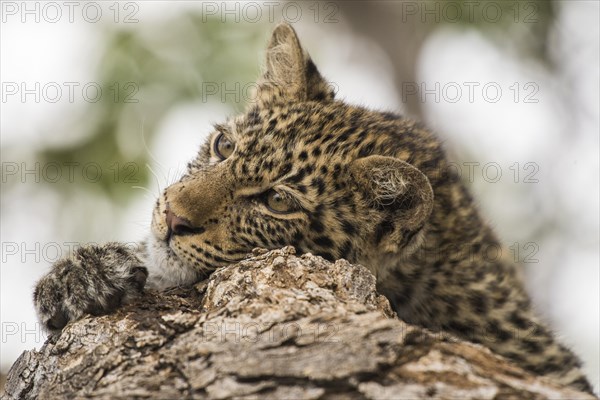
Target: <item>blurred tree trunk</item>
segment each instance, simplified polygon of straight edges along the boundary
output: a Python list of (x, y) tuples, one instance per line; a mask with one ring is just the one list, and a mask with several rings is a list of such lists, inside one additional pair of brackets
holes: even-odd
[[(449, 4), (439, 1), (420, 0), (416, 1), (397, 0), (393, 1), (335, 1), (335, 4), (357, 33), (370, 37), (387, 53), (394, 67), (396, 90), (402, 97), (408, 115), (424, 121), (417, 68), (420, 51), (430, 33), (441, 26), (466, 26), (490, 33), (497, 39), (508, 40), (523, 58), (532, 57), (545, 63), (550, 63), (548, 56), (548, 31), (556, 15), (556, 7), (551, 1), (537, 0), (522, 3), (514, 2), (476, 2), (460, 1)], [(492, 5), (493, 10), (500, 6), (502, 18), (498, 21), (485, 17), (486, 5)], [(532, 16), (536, 23), (527, 22), (527, 15)], [(411, 91), (416, 89), (417, 93), (407, 93), (407, 86)], [(460, 17), (457, 13), (457, 6), (460, 10)]]
[[(370, 37), (387, 53), (394, 67), (394, 76), (396, 88), (399, 94), (403, 93), (403, 84), (417, 82), (417, 63), (420, 50), (428, 35), (435, 26), (434, 24), (424, 23), (417, 17), (407, 16), (406, 7), (415, 6), (416, 2), (411, 2), (404, 7), (401, 1), (394, 2), (378, 1), (369, 2), (361, 1), (337, 1), (336, 4), (357, 33)], [(419, 96), (412, 95), (405, 98), (404, 105), (410, 116), (423, 120), (422, 105), (419, 101)]]
[(553, 385), (550, 381), (533, 376), (481, 347), (407, 325), (395, 318), (386, 299), (375, 292), (375, 277), (364, 268), (340, 260), (333, 264), (313, 255), (295, 256), (291, 247), (267, 253), (256, 253), (253, 258), (215, 272), (209, 279), (190, 290), (164, 294), (150, 293), (112, 315), (84, 318), (67, 326), (60, 335), (51, 337), (39, 351), (25, 351), (9, 371), (5, 395), (7, 399), (86, 398), (126, 399), (139, 398), (295, 398), (381, 398), (542, 399), (593, 398), (588, 395)]

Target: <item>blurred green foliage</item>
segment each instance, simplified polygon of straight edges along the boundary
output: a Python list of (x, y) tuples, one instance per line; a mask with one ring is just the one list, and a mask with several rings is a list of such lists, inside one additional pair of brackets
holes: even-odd
[(146, 164), (150, 164), (148, 145), (152, 142), (161, 119), (174, 107), (188, 101), (223, 101), (236, 111), (244, 108), (243, 99), (237, 104), (235, 96), (217, 97), (211, 98), (202, 93), (205, 83), (210, 82), (232, 88), (238, 83), (252, 83), (259, 74), (261, 53), (268, 30), (267, 26), (252, 24), (232, 24), (206, 18), (198, 14), (186, 14), (152, 25), (142, 25), (130, 30), (106, 27), (106, 42), (97, 73), (103, 95), (98, 103), (90, 103), (81, 115), (73, 116), (72, 125), (84, 130), (78, 134), (82, 139), (71, 145), (41, 149), (36, 158), (41, 164), (52, 163), (83, 166), (94, 162), (102, 168), (102, 175), (96, 179), (96, 169), (90, 169), (91, 179), (84, 179), (81, 174), (75, 174), (73, 183), (65, 179), (49, 186), (65, 197), (76, 195), (79, 190), (93, 190), (96, 195), (105, 196), (112, 202), (126, 204), (133, 196), (132, 186), (146, 186), (151, 176)]

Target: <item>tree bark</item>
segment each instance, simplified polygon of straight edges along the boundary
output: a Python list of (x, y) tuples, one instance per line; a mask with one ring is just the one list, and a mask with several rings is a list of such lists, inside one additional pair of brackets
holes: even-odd
[(99, 317), (89, 316), (70, 324), (58, 335), (51, 336), (39, 351), (25, 351), (9, 371), (3, 398), (11, 399), (86, 398), (112, 399), (223, 398), (298, 399), (337, 398), (378, 399), (382, 398), (541, 399), (594, 398), (530, 374), (482, 347), (406, 324), (395, 317), (386, 299), (375, 291), (375, 278), (368, 270), (342, 260), (332, 263), (311, 255), (296, 256), (290, 247), (270, 252), (255, 252), (252, 258), (217, 271), (207, 280), (188, 290), (180, 289), (165, 293), (148, 292), (116, 313)]

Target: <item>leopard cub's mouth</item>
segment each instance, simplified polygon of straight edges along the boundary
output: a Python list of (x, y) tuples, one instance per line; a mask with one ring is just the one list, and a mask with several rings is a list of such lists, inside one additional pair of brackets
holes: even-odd
[(249, 252), (242, 249), (228, 247), (227, 236), (222, 230), (218, 229), (216, 235), (214, 229), (207, 231), (202, 227), (194, 227), (184, 219), (170, 212), (164, 195), (157, 200), (152, 214), (151, 233), (147, 239), (146, 250), (148, 257), (149, 280), (155, 287), (164, 288), (174, 286), (189, 286), (205, 278), (216, 269), (223, 266), (235, 263), (246, 257)]
[(146, 241), (147, 265), (149, 272), (148, 284), (153, 287), (160, 289), (176, 286), (188, 286), (200, 280), (206, 274), (202, 272), (207, 267), (198, 265), (189, 258), (182, 257), (185, 253), (181, 245), (176, 242), (167, 224), (166, 215), (166, 204), (162, 196), (157, 201), (152, 214), (151, 232)]

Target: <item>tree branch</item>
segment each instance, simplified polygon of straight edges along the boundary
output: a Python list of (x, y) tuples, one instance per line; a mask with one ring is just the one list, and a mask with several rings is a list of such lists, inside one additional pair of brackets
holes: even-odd
[(68, 325), (60, 334), (50, 337), (40, 350), (24, 352), (8, 373), (5, 396), (9, 399), (79, 398), (88, 397), (112, 399), (205, 398), (258, 397), (262, 399), (300, 398), (439, 398), (486, 399), (515, 398), (593, 398), (526, 372), (482, 347), (408, 325), (395, 318), (387, 300), (375, 291), (375, 278), (367, 269), (341, 261), (333, 264), (312, 255), (295, 256), (292, 247), (266, 253), (256, 252), (252, 258), (219, 270), (194, 288), (163, 293), (150, 292), (111, 315), (84, 318)]

